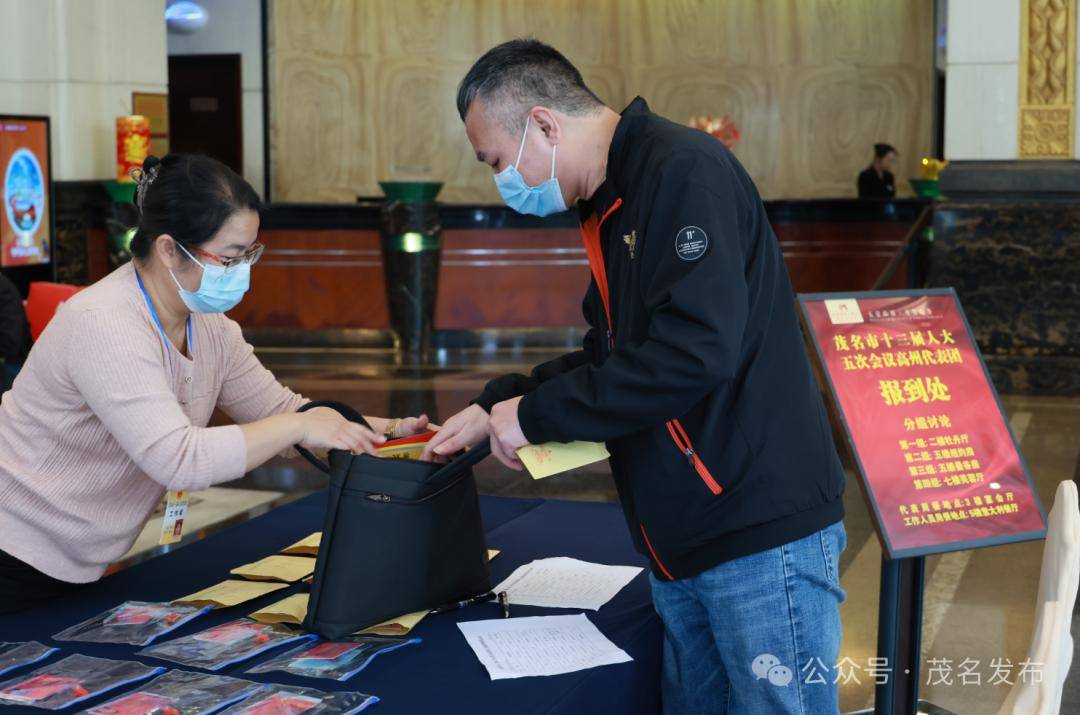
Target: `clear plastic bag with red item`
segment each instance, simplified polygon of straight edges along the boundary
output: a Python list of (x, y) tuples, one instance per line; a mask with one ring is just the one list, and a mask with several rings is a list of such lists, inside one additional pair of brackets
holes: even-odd
[(159, 637), (171, 632), (211, 609), (207, 607), (199, 607), (136, 601), (129, 601), (53, 635), (54, 640), (100, 643), (111, 643), (147, 646)]
[(0, 705), (25, 705), (50, 710), (57, 710), (103, 694), (117, 688), (146, 679), (163, 672), (164, 668), (156, 668), (135, 662), (111, 660), (76, 654), (0, 683)]
[(277, 685), (270, 686), (248, 699), (221, 712), (220, 715), (349, 715), (360, 712), (379, 701), (378, 697), (358, 692), (324, 692), (315, 689)]
[(258, 674), (278, 671), (300, 676), (345, 681), (361, 671), (378, 655), (421, 641), (417, 638), (402, 638), (371, 636), (359, 636), (339, 641), (301, 644), (245, 672), (252, 674)]
[(310, 640), (316, 636), (296, 632), (281, 624), (261, 624), (249, 619), (238, 619), (200, 632), (140, 650), (138, 654), (214, 671), (248, 659), (275, 647), (302, 640)]
[(207, 715), (242, 700), (264, 689), (265, 685), (246, 680), (211, 674), (171, 670), (144, 685), (136, 691), (87, 710), (88, 715)]
[(27, 642), (0, 642), (0, 677), (19, 668), (42, 661), (58, 651), (58, 648), (46, 646), (36, 641)]

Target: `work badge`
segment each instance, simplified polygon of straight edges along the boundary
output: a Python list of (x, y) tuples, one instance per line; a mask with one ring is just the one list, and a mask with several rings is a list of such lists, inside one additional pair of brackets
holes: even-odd
[(183, 526), (189, 504), (189, 493), (184, 491), (168, 491), (167, 495), (159, 544), (164, 545), (176, 543), (182, 540)]

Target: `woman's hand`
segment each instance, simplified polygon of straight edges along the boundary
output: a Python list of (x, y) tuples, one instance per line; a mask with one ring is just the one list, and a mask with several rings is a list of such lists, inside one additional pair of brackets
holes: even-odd
[(376, 434), (366, 427), (350, 421), (331, 408), (321, 407), (294, 414), (300, 421), (302, 437), (300, 441), (301, 446), (310, 450), (328, 450), (333, 449), (346, 450), (356, 454), (375, 454), (377, 448), (386, 441), (385, 436)]

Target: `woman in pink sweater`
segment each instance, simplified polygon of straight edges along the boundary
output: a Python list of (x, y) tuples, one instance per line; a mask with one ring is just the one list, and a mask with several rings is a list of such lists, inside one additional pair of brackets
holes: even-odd
[[(374, 433), (326, 409), (295, 412), (306, 400), (280, 384), (254, 355), (237, 324), (222, 314), (240, 302), (249, 284), (249, 273), (264, 249), (258, 241), (259, 199), (251, 186), (223, 164), (203, 156), (174, 155), (146, 160), (136, 199), (142, 215), (131, 245), (134, 260), (63, 304), (35, 345), (13, 388), (0, 402), (0, 614), (32, 607), (100, 578), (107, 566), (127, 552), (167, 490), (195, 491), (236, 479), (297, 443), (314, 450), (339, 449), (369, 453), (390, 435), (401, 436), (426, 428), (426, 417), (395, 421), (369, 416)], [(227, 412), (237, 425), (207, 427), (215, 406)]]

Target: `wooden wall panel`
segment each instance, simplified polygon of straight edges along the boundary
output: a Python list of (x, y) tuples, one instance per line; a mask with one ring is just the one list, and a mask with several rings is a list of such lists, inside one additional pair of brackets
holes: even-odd
[(316, 330), (339, 328), (361, 328), (386, 329), (389, 324), (378, 232), (343, 230), (263, 230), (260, 235), (268, 248), (252, 273), (251, 289), (239, 306), (228, 314), (247, 328)]
[(580, 303), (590, 279), (587, 259), (578, 229), (534, 230), (449, 230), (444, 233), (444, 246), (436, 306), (435, 326), (441, 329), (475, 329), (480, 328), (585, 326)]
[(852, 197), (857, 173), (869, 163), (874, 141), (891, 142), (901, 150), (901, 177), (916, 175), (919, 159), (928, 152), (931, 140), (934, 36), (931, 0), (545, 0), (271, 0), (271, 161), (276, 201), (353, 201), (356, 195), (379, 195), (377, 179), (445, 181), (442, 201), (498, 203), (489, 169), (475, 161), (454, 106), (456, 86), (472, 62), (490, 46), (517, 36), (531, 35), (555, 45), (579, 66), (588, 83), (611, 106), (619, 110), (638, 93), (646, 97), (655, 111), (682, 122), (697, 114), (731, 114), (743, 133), (736, 150), (766, 198)]
[[(577, 228), (559, 229), (477, 229), (445, 231), (435, 315), (436, 329), (463, 329), (585, 326), (580, 303), (590, 279), (587, 260)], [(253, 272), (251, 291), (230, 316), (250, 329), (386, 329), (389, 325), (378, 232), (371, 230), (267, 230), (260, 234), (268, 249)], [(903, 221), (822, 221), (773, 224), (796, 292), (868, 290), (900, 246), (910, 226)], [(902, 267), (889, 287), (904, 288), (907, 273)]]

